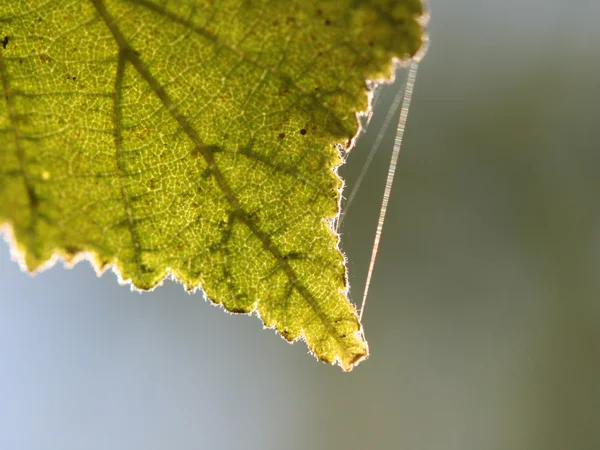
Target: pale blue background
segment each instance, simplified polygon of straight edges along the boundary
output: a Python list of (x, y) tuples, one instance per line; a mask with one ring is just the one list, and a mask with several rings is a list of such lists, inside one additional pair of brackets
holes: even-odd
[[(302, 343), (290, 346), (254, 318), (230, 316), (170, 281), (154, 292), (140, 295), (118, 285), (112, 272), (98, 279), (87, 262), (70, 271), (58, 266), (32, 279), (10, 261), (7, 244), (0, 241), (0, 450), (308, 449), (579, 450), (600, 448), (600, 56), (600, 1), (432, 0), (431, 51), (422, 63), (365, 320), (372, 357), (348, 375), (313, 360)], [(356, 299), (362, 289), (393, 133), (389, 133), (344, 228), (344, 245), (349, 255)], [(370, 132), (342, 171), (354, 178), (374, 137)], [(386, 90), (373, 124), (374, 132), (395, 91)]]

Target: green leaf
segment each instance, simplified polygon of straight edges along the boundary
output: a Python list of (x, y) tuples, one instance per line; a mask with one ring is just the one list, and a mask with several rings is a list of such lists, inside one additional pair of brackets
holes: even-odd
[(36, 270), (58, 256), (72, 262), (85, 252), (100, 270), (113, 264), (122, 278), (140, 289), (152, 289), (170, 273), (191, 290), (200, 286), (211, 300), (236, 313), (258, 312), (266, 327), (274, 327), (288, 341), (303, 337), (316, 357), (349, 370), (368, 353), (354, 306), (347, 300), (346, 269), (332, 222), (338, 212), (340, 180), (334, 170), (342, 161), (334, 142), (349, 142), (358, 130), (355, 112), (367, 109), (366, 80), (390, 76), (392, 57), (408, 58), (421, 47), (421, 0), (299, 0), (295, 1), (223, 0), (219, 1), (81, 0), (76, 1), (14, 0), (0, 3), (0, 224), (8, 223), (26, 269)]

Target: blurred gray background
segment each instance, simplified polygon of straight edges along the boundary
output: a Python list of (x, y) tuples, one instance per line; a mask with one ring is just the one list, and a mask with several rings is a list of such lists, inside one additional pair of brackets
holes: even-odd
[[(455, 0), (431, 0), (431, 49), (421, 66), (364, 323), (372, 355), (349, 375), (313, 360), (303, 343), (288, 345), (254, 318), (228, 315), (172, 282), (142, 296), (118, 285), (111, 271), (98, 279), (87, 262), (65, 271), (60, 265), (31, 279), (11, 261), (7, 244), (0, 240), (0, 450), (202, 449), (353, 449), (534, 450), (600, 448), (600, 68), (600, 3), (596, 0)], [(343, 228), (343, 246), (349, 257), (354, 300), (360, 299), (394, 134), (390, 129)], [(385, 89), (370, 128), (342, 170), (351, 188), (398, 85)]]

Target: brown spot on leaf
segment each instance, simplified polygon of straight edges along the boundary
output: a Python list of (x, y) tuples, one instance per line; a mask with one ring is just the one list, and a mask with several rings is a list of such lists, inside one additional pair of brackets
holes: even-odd
[(62, 255), (65, 260), (65, 261), (69, 263), (73, 261), (74, 259), (82, 250), (81, 248), (73, 246), (67, 246), (63, 255)]
[(241, 306), (235, 305), (231, 305), (233, 306), (228, 306), (227, 309), (230, 312), (234, 314), (246, 314), (248, 313), (247, 309)]
[(289, 331), (284, 329), (285, 330), (281, 330), (280, 333), (284, 339), (285, 339), (289, 342), (291, 342), (293, 340), (290, 332)]

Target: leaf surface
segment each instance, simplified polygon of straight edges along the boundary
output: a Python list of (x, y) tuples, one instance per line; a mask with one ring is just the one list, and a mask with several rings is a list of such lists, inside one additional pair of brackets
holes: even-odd
[(100, 270), (113, 264), (122, 278), (140, 289), (152, 289), (170, 273), (191, 290), (200, 286), (211, 300), (238, 314), (257, 311), (266, 326), (273, 327), (288, 341), (303, 337), (317, 358), (349, 370), (368, 353), (354, 306), (347, 300), (346, 269), (331, 222), (338, 213), (340, 180), (334, 170), (342, 161), (334, 142), (345, 142), (357, 134), (356, 112), (367, 109), (365, 80), (390, 76), (392, 57), (408, 58), (421, 47), (421, 0), (374, 0), (284, 1), (250, 0), (192, 1), (109, 0), (31, 1), (19, 0), (0, 3), (0, 224), (8, 223), (25, 267), (35, 271), (57, 255), (69, 261), (86, 252)]

